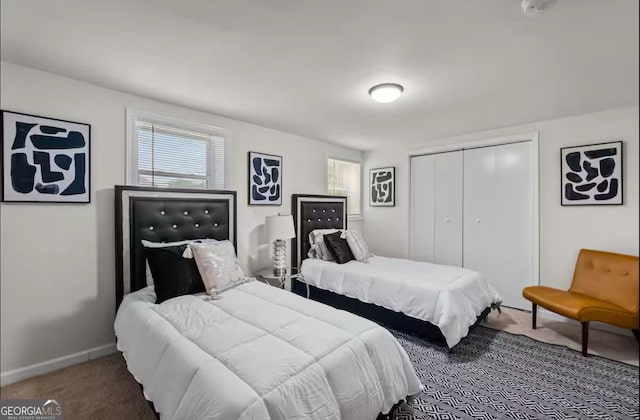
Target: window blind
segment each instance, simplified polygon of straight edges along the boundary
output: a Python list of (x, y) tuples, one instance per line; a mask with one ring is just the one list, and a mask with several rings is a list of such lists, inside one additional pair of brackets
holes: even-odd
[(137, 145), (137, 185), (164, 187), (223, 189), (225, 184), (225, 138), (212, 134), (188, 130), (154, 122), (136, 119), (135, 126)]
[(350, 215), (359, 215), (361, 212), (361, 167), (360, 163), (333, 159), (328, 159), (328, 195), (347, 196), (347, 213)]

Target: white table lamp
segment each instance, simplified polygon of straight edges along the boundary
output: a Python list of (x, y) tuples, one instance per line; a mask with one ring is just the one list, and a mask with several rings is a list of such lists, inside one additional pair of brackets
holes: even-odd
[(292, 215), (267, 216), (265, 226), (267, 239), (274, 243), (273, 268), (274, 275), (283, 276), (286, 274), (286, 244), (288, 239), (296, 238)]

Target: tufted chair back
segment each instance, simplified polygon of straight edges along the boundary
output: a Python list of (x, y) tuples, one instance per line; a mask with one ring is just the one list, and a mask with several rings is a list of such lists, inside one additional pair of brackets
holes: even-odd
[(586, 249), (582, 249), (579, 254), (575, 269), (570, 291), (598, 299), (621, 307), (634, 313), (639, 313), (639, 258), (635, 256)]

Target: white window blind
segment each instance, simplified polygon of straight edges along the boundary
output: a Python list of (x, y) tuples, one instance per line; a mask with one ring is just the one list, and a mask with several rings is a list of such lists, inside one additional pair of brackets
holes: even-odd
[(135, 148), (135, 162), (130, 162), (134, 167), (130, 173), (136, 185), (162, 187), (224, 189), (225, 183), (225, 153), (226, 141), (223, 133), (216, 133), (213, 127), (209, 130), (201, 126), (191, 130), (186, 126), (190, 123), (181, 124), (173, 122), (169, 124), (154, 118), (146, 118), (134, 114), (132, 123), (133, 133), (133, 144), (130, 146)]
[(347, 161), (329, 158), (328, 161), (328, 195), (347, 196), (347, 214), (353, 216), (357, 216), (361, 214), (361, 164), (356, 162)]

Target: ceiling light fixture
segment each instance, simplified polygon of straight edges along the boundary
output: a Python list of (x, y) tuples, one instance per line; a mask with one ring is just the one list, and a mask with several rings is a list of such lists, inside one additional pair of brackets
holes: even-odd
[(523, 10), (526, 15), (534, 15), (542, 13), (547, 11), (557, 4), (557, 0), (522, 0), (521, 5)]
[(371, 97), (376, 101), (382, 103), (388, 103), (392, 102), (396, 100), (400, 97), (404, 90), (403, 86), (395, 83), (384, 83), (372, 87), (368, 92)]

